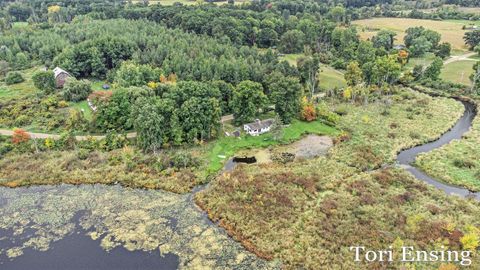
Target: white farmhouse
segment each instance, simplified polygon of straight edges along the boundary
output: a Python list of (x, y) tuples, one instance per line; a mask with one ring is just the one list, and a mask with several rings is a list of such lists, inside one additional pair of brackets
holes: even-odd
[(274, 121), (273, 119), (260, 120), (258, 118), (256, 121), (252, 123), (244, 124), (244, 131), (253, 136), (257, 136), (261, 134), (265, 133), (269, 131)]

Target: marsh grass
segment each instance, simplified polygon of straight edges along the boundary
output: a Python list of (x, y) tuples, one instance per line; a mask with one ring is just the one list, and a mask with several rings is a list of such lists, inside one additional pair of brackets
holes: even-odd
[[(338, 130), (317, 121), (309, 123), (299, 121), (295, 121), (284, 129), (282, 137), (275, 140), (270, 133), (259, 136), (252, 136), (244, 135), (240, 138), (228, 137), (223, 137), (200, 145), (168, 148), (157, 154), (149, 153), (143, 153), (131, 147), (115, 150), (109, 152), (95, 151), (79, 148), (73, 151), (62, 151), (50, 150), (38, 153), (19, 153), (15, 151), (8, 154), (0, 160), (0, 185), (12, 187), (38, 185), (58, 184), (62, 183), (73, 184), (92, 184), (96, 183), (109, 184), (118, 183), (128, 187), (162, 189), (178, 193), (188, 192), (195, 186), (208, 181), (221, 170), (225, 162), (237, 152), (244, 149), (263, 148), (280, 144), (286, 144), (297, 140), (306, 134), (315, 134), (336, 136)], [(172, 158), (182, 152), (198, 160), (198, 165), (179, 169), (171, 167)]]
[(355, 105), (342, 105), (343, 110), (346, 110), (345, 115), (340, 119), (339, 128), (350, 132), (352, 136), (350, 140), (335, 147), (331, 151), (331, 157), (362, 170), (374, 169), (384, 164), (392, 163), (397, 153), (401, 150), (435, 139), (449, 129), (463, 113), (463, 105), (459, 102), (445, 98), (434, 98), (408, 90), (403, 90), (402, 94), (392, 95), (393, 105), (388, 107), (381, 103), (373, 103), (361, 106)]

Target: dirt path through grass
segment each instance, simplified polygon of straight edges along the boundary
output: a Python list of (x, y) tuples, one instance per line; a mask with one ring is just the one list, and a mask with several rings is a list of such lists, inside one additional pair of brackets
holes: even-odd
[[(49, 138), (54, 139), (60, 139), (61, 135), (57, 134), (37, 133), (31, 132), (27, 132), (28, 135), (33, 139), (45, 139)], [(93, 138), (93, 139), (98, 140), (104, 139), (106, 135), (99, 135), (91, 136), (85, 135), (81, 135), (79, 136), (75, 136), (76, 140), (78, 141), (82, 141)], [(1, 129), (0, 130), (0, 135), (7, 136), (13, 136), (14, 132), (13, 130)], [(134, 138), (138, 135), (134, 132), (130, 133), (127, 133), (127, 138)]]
[[(45, 139), (49, 138), (54, 139), (60, 139), (61, 135), (57, 134), (38, 133), (32, 132), (27, 132), (28, 135), (33, 139)], [(100, 140), (105, 138), (105, 135), (80, 135), (75, 137), (77, 141), (82, 141), (90, 139)], [(13, 130), (5, 129), (0, 129), (0, 135), (5, 136), (13, 136), (14, 132)], [(233, 120), (233, 115), (226, 115), (221, 118), (221, 123), (228, 121)], [(137, 133), (135, 132), (125, 134), (128, 139), (137, 137)]]
[(474, 56), (478, 53), (474, 52), (470, 52), (465, 54), (457, 56), (453, 56), (444, 61), (444, 65), (446, 65), (454, 62), (461, 61), (465, 61), (463, 60), (470, 61), (478, 61), (475, 59), (471, 59), (470, 57)]

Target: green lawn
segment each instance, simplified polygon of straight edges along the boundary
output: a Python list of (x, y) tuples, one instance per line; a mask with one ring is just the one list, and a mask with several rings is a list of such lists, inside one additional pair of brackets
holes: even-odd
[(88, 103), (85, 99), (85, 101), (83, 101), (75, 103), (71, 103), (70, 107), (73, 108), (81, 110), (83, 110), (85, 117), (88, 120), (92, 120), (92, 115), (93, 113), (91, 109), (88, 105)]
[[(346, 86), (346, 82), (344, 78), (343, 73), (329, 66), (322, 64), (319, 71), (319, 84), (320, 88), (324, 90), (327, 89), (331, 89), (336, 87), (341, 88)], [(286, 60), (290, 65), (296, 66), (298, 58), (299, 58), (305, 55), (301, 53), (296, 54), (286, 54), (279, 57), (279, 60)]]
[[(91, 83), (91, 87), (93, 91), (104, 91), (103, 86), (104, 84), (108, 84), (111, 88), (112, 86), (112, 84), (108, 83), (108, 82), (96, 79), (90, 79)], [(111, 90), (110, 88), (109, 90)]]
[(282, 56), (279, 57), (280, 62), (281, 61), (285, 60), (286, 61), (291, 65), (296, 66), (297, 64), (297, 59), (305, 55), (302, 53), (298, 53), (296, 54), (286, 54)]
[(12, 28), (16, 29), (25, 28), (29, 25), (28, 24), (27, 22), (15, 22), (12, 24)]
[(441, 20), (447, 22), (455, 23), (468, 26), (471, 25), (476, 25), (480, 26), (480, 21), (461, 20), (455, 19), (449, 19), (445, 20)]
[(19, 98), (34, 93), (36, 90), (34, 86), (31, 78), (34, 73), (39, 70), (39, 66), (25, 70), (19, 71), (22, 75), (25, 81), (21, 83), (11, 85), (7, 85), (3, 82), (0, 82), (0, 96), (3, 100), (7, 100)]
[(414, 57), (410, 58), (408, 63), (407, 63), (405, 67), (408, 69), (412, 69), (415, 67), (413, 66), (419, 65), (428, 66), (434, 60), (435, 56), (433, 53), (428, 53), (421, 57)]
[(440, 77), (444, 80), (456, 83), (467, 85), (471, 85), (471, 82), (469, 78), (473, 71), (472, 67), (475, 63), (475, 61), (459, 61), (453, 62), (448, 64), (443, 67)]
[(321, 89), (331, 89), (336, 87), (339, 88), (346, 87), (346, 81), (345, 81), (343, 73), (329, 66), (323, 65), (322, 65), (320, 69), (319, 80), (319, 85)]
[[(212, 143), (211, 147), (207, 154), (208, 162), (207, 174), (211, 174), (219, 171), (223, 167), (224, 161), (231, 157), (238, 151), (242, 149), (257, 148), (264, 148), (272, 145), (288, 143), (298, 139), (305, 134), (310, 134), (333, 135), (337, 134), (338, 130), (334, 128), (317, 121), (309, 122), (311, 123), (294, 120), (292, 124), (284, 128), (282, 138), (278, 140), (274, 140), (271, 133), (267, 133), (259, 136), (253, 136), (245, 135), (239, 138), (229, 137), (223, 137)], [(225, 156), (225, 158), (219, 157), (220, 156)]]

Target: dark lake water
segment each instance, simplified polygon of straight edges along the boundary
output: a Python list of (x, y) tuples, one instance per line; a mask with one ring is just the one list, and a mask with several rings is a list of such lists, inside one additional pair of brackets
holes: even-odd
[[(162, 257), (159, 252), (129, 251), (122, 247), (118, 247), (108, 252), (101, 248), (98, 241), (93, 241), (90, 237), (86, 236), (84, 231), (79, 230), (52, 244), (49, 250), (43, 252), (31, 249), (24, 250), (24, 254), (17, 259), (10, 259), (5, 256), (0, 258), (0, 269), (18, 270), (37, 269), (62, 270), (108, 270), (112, 269), (121, 270), (152, 269), (161, 270), (177, 269), (179, 265), (179, 257), (172, 254), (168, 254)], [(0, 248), (5, 244), (4, 249), (7, 245), (5, 243), (0, 242)]]
[(69, 185), (39, 186), (24, 188), (0, 188), (0, 269), (13, 270), (81, 270), (185, 269), (280, 269), (280, 263), (266, 261), (245, 250), (242, 246), (227, 235), (225, 231), (208, 219), (207, 215), (194, 204), (192, 193), (182, 195), (156, 190), (146, 190), (125, 188), (118, 186), (90, 185), (73, 186)]

